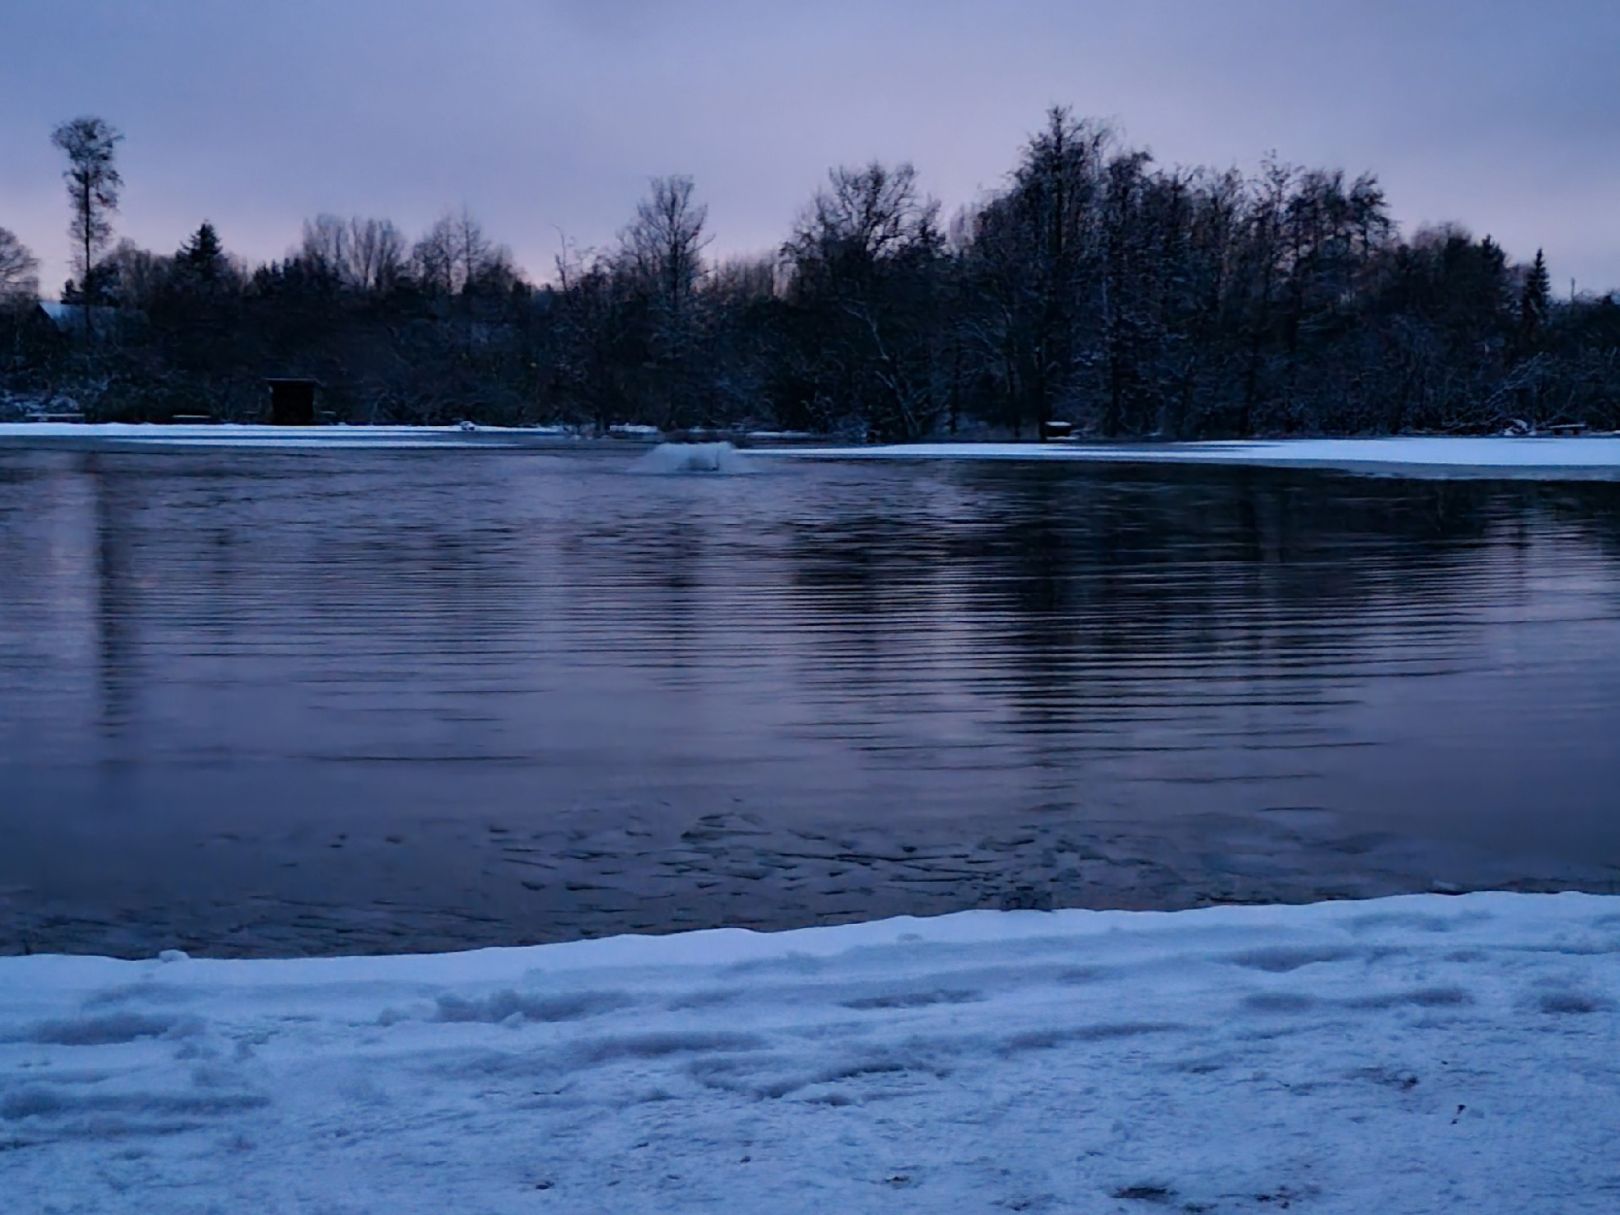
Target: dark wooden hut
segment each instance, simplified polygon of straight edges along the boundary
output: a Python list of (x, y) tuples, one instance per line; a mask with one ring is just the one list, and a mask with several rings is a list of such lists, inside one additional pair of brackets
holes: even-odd
[(270, 396), (270, 421), (272, 425), (310, 426), (316, 423), (316, 401), (319, 382), (313, 378), (293, 377), (269, 377), (265, 380)]

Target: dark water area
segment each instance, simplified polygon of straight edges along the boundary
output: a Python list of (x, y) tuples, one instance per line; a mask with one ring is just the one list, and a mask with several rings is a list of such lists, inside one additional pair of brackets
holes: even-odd
[(233, 956), (438, 949), (733, 924), (774, 928), (886, 915), (1011, 906), (1161, 907), (1476, 887), (1620, 890), (1620, 485), (1432, 481), (1245, 469), (761, 461), (755, 475), (629, 476), (630, 454), (500, 450), (288, 452), (205, 447), (191, 451), (0, 451), (0, 948), (149, 954), (165, 946)]

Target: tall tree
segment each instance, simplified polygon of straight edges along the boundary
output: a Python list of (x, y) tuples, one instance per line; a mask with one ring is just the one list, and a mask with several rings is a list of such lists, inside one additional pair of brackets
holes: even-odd
[(349, 220), (348, 260), (345, 272), (345, 281), (352, 289), (364, 293), (385, 293), (393, 289), (403, 270), (405, 259), (404, 237), (391, 221), (384, 219), (353, 217)]
[(313, 219), (304, 221), (297, 259), (307, 273), (315, 279), (333, 284), (342, 283), (344, 268), (350, 258), (349, 227), (339, 216), (323, 212)]
[(1542, 249), (1538, 248), (1532, 264), (1525, 275), (1519, 301), (1519, 324), (1522, 352), (1528, 353), (1536, 345), (1545, 326), (1550, 308), (1551, 292), (1550, 276)]
[(210, 222), (204, 221), (174, 255), (174, 266), (176, 273), (186, 285), (206, 290), (215, 289), (223, 283), (228, 271), (228, 263), (216, 229)]
[(705, 231), (707, 208), (694, 201), (694, 183), (688, 176), (654, 178), (649, 195), (638, 205), (635, 219), (620, 235), (619, 268), (646, 304), (646, 353), (655, 393), (663, 397), (663, 424), (669, 429), (681, 424), (687, 397), (692, 396), (699, 328), (697, 293), (704, 270), (702, 254), (707, 242)]
[(1079, 375), (1095, 359), (1094, 340), (1104, 300), (1102, 200), (1105, 188), (1105, 157), (1114, 137), (1106, 127), (1076, 119), (1066, 107), (1051, 107), (1044, 127), (1029, 139), (1008, 188), (978, 214), (968, 265), (969, 278), (993, 323), (978, 335), (978, 344), (1003, 383), (1015, 429), (1028, 416), (1040, 436), (1060, 405), (1074, 398)]
[(100, 117), (82, 116), (56, 126), (51, 141), (67, 155), (68, 167), (63, 171), (74, 216), (68, 229), (74, 245), (84, 302), (86, 333), (90, 332), (90, 308), (97, 300), (96, 254), (110, 242), (112, 232), (111, 217), (117, 211), (123, 182), (116, 165), (116, 150), (124, 135)]
[(486, 234), (481, 224), (464, 204), (459, 213), (449, 217), (450, 245), (459, 289), (463, 294), (480, 281), (495, 255), (495, 247)]
[(414, 247), (412, 253), (413, 270), (424, 290), (430, 294), (452, 296), (473, 294), (496, 295), (509, 290), (517, 275), (509, 249), (492, 241), (468, 209), (464, 206), (459, 213), (447, 212), (436, 221)]
[(675, 317), (688, 306), (703, 272), (702, 251), (708, 242), (705, 233), (707, 207), (694, 201), (694, 183), (690, 177), (673, 176), (653, 179), (649, 196), (637, 205), (636, 219), (620, 236), (625, 257), (655, 292), (663, 310)]
[(878, 436), (908, 438), (925, 434), (932, 426), (941, 403), (938, 271), (945, 259), (937, 202), (921, 194), (912, 165), (873, 162), (860, 169), (834, 168), (782, 251), (791, 272), (788, 299), (798, 318), (802, 417), (824, 427), (846, 415)]

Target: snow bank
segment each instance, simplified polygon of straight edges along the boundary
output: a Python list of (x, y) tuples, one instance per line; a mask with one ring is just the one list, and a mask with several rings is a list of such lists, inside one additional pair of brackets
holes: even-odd
[(0, 445), (63, 445), (140, 443), (173, 447), (251, 446), (300, 449), (405, 448), (488, 446), (493, 441), (562, 438), (569, 433), (562, 427), (548, 426), (516, 428), (478, 426), (470, 423), (433, 427), (393, 426), (279, 426), (236, 424), (193, 424), (62, 423), (37, 422), (31, 423), (0, 423)]
[(1555, 479), (1620, 477), (1620, 436), (1537, 438), (1477, 437), (1427, 437), (1253, 441), (1219, 441), (1157, 444), (1017, 443), (924, 443), (866, 447), (795, 448), (762, 453), (784, 458), (884, 459), (889, 460), (973, 459), (1082, 461), (1124, 463), (1174, 463), (1250, 465), (1274, 467), (1308, 467), (1461, 476), (1528, 476)]
[(108, 1212), (303, 1211), (330, 1212), (1000, 1211), (1613, 1212), (1619, 1205), (1620, 898), (1487, 894), (1172, 913), (981, 912), (764, 935), (734, 930), (434, 956), (249, 962), (38, 957), (0, 960), (0, 1194), (8, 1211)]
[[(722, 471), (736, 471), (753, 455), (783, 459), (898, 460), (998, 460), (1251, 465), (1275, 467), (1311, 467), (1424, 475), (1561, 479), (1620, 478), (1620, 436), (1540, 438), (1411, 438), (1092, 444), (1064, 441), (1048, 443), (934, 443), (840, 447), (789, 446), (753, 448), (745, 458), (727, 444), (661, 444), (649, 454), (679, 452), (688, 463), (697, 459), (693, 452), (725, 449)], [(175, 447), (255, 446), (302, 449), (464, 447), (570, 438), (566, 428), (551, 426), (515, 428), (462, 425), (437, 427), (383, 426), (319, 426), (99, 424), (34, 422), (0, 424), (0, 447), (138, 443)], [(611, 432), (619, 437), (656, 438), (653, 427), (617, 426)], [(769, 438), (802, 439), (802, 435), (784, 431)]]

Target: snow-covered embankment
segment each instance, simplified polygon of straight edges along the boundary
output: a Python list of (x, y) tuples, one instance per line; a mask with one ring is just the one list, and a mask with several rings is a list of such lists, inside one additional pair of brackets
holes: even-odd
[(1620, 1035), (1620, 900), (1600, 897), (1491, 894), (1187, 912), (984, 912), (763, 935), (734, 930), (435, 956), (281, 961), (113, 960), (51, 957), (0, 959), (0, 1192), (5, 1210), (80, 1212), (320, 1211), (325, 1212), (996, 1211), (1610, 1212), (1620, 1208)]
[(880, 446), (783, 448), (765, 453), (786, 458), (901, 460), (1006, 460), (1140, 464), (1207, 464), (1289, 468), (1316, 468), (1439, 476), (1522, 477), (1545, 479), (1620, 479), (1620, 436), (1530, 438), (1496, 437), (1414, 437), (1217, 441), (1174, 443), (1093, 443), (1062, 441), (1047, 443), (917, 443)]

